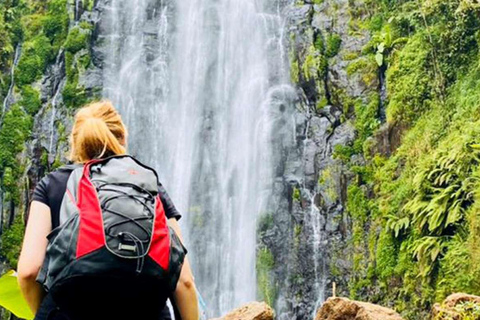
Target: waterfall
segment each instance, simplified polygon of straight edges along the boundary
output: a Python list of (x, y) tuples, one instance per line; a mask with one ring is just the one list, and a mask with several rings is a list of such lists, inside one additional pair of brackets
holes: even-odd
[(283, 92), (290, 90), (283, 43), (282, 23), (278, 0), (181, 0), (110, 0), (102, 10), (101, 25), (99, 38), (104, 47), (104, 96), (111, 99), (120, 111), (129, 131), (128, 151), (145, 162), (155, 167), (163, 184), (183, 216), (181, 223), (197, 285), (207, 305), (207, 316), (218, 316), (244, 303), (256, 299), (256, 218), (268, 209), (272, 191), (273, 169), (278, 158), (271, 146), (273, 123), (278, 120), (279, 108), (286, 108), (280, 101), (287, 95)]

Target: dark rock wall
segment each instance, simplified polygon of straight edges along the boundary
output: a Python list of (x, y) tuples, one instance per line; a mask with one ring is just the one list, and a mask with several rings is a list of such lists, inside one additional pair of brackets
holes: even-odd
[[(380, 92), (380, 79), (375, 72), (373, 77), (366, 79), (357, 74), (349, 74), (347, 66), (360, 56), (360, 52), (370, 39), (368, 31), (353, 33), (350, 26), (352, 11), (363, 6), (362, 1), (340, 1), (315, 1), (320, 4), (296, 2), (286, 6), (283, 12), (286, 23), (292, 83), (296, 86), (295, 108), (291, 116), (291, 130), (277, 133), (284, 136), (282, 148), (283, 156), (282, 162), (277, 171), (276, 190), (278, 197), (270, 224), (261, 222), (259, 226), (259, 248), (268, 248), (274, 258), (269, 283), (275, 295), (275, 303), (278, 319), (311, 319), (321, 302), (331, 295), (332, 283), (336, 282), (338, 295), (349, 295), (348, 284), (352, 267), (350, 242), (351, 238), (351, 222), (345, 210), (347, 186), (353, 176), (334, 154), (336, 146), (352, 146), (356, 136), (353, 121), (352, 104), (357, 98), (368, 103), (369, 95)], [(352, 160), (362, 165), (363, 159), (358, 157)]]

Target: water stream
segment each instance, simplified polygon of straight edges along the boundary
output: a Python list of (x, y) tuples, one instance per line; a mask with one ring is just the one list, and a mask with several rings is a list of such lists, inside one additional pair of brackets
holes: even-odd
[(100, 37), (106, 48), (104, 66), (104, 95), (112, 100), (120, 110), (129, 130), (129, 151), (156, 168), (162, 181), (177, 207), (183, 215), (181, 222), (197, 284), (207, 305), (208, 317), (218, 316), (246, 302), (256, 299), (255, 251), (256, 247), (256, 218), (266, 210), (271, 197), (274, 165), (277, 160), (276, 150), (271, 150), (272, 128), (283, 91), (289, 90), (284, 50), (282, 46), (282, 20), (279, 14), (279, 4), (274, 0), (186, 0), (178, 1), (156, 0), (111, 0), (102, 13), (102, 31)]

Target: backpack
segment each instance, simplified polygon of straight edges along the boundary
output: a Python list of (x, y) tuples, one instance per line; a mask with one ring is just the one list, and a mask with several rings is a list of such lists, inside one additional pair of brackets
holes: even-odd
[(37, 279), (58, 304), (67, 307), (75, 307), (75, 301), (79, 296), (88, 297), (93, 301), (100, 299), (106, 295), (114, 296), (114, 300), (128, 302), (135, 298), (143, 296), (157, 302), (165, 300), (175, 289), (185, 257), (186, 250), (174, 231), (168, 226), (162, 202), (158, 193), (158, 177), (155, 170), (144, 165), (130, 155), (116, 155), (103, 159), (94, 159), (73, 170), (69, 177), (60, 210), (60, 225), (47, 236), (49, 242), (44, 263)]

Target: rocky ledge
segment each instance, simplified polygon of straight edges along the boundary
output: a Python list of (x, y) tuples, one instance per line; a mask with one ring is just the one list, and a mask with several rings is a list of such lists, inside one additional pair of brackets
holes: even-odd
[(274, 320), (274, 313), (273, 309), (264, 302), (252, 302), (239, 308), (234, 310), (228, 314), (221, 318), (211, 319), (212, 320)]
[(432, 310), (432, 320), (456, 320), (475, 319), (479, 319), (480, 305), (480, 297), (463, 293), (454, 293), (447, 297), (442, 304), (436, 303)]
[(369, 303), (350, 300), (346, 298), (336, 297), (332, 297), (327, 299), (327, 300), (318, 311), (315, 320), (403, 320), (403, 318), (396, 312), (388, 308)]

